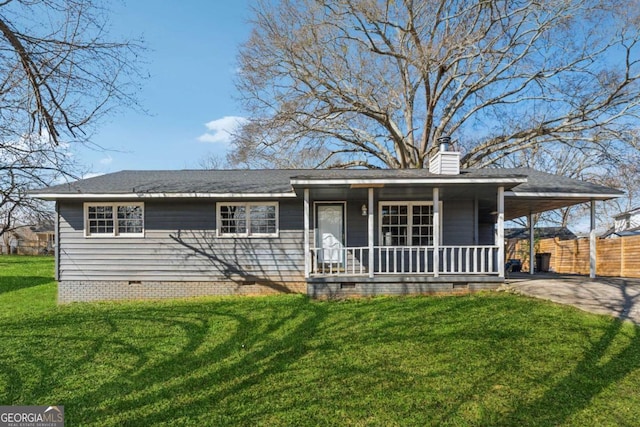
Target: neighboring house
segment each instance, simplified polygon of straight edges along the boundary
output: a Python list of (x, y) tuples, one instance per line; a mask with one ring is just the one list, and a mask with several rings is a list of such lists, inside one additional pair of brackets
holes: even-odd
[(36, 226), (29, 226), (25, 225), (17, 227), (4, 233), (0, 242), (0, 253), (7, 254), (36, 255), (53, 253), (55, 248), (55, 236), (53, 223), (42, 223)]
[(41, 223), (36, 226), (29, 227), (35, 237), (35, 240), (32, 240), (32, 246), (36, 247), (39, 254), (50, 254), (54, 252), (55, 248), (55, 226), (51, 221), (47, 221)]
[(629, 211), (621, 213), (615, 216), (614, 217), (614, 226), (602, 235), (601, 238), (616, 238), (626, 236), (640, 235), (640, 206)]
[(623, 194), (617, 190), (529, 169), (459, 169), (459, 153), (442, 151), (432, 158), (429, 170), (225, 170), (124, 171), (42, 189), (31, 196), (56, 201), (57, 223), (56, 277), (59, 282), (59, 302), (132, 298), (159, 298), (201, 295), (254, 294), (278, 292), (306, 293), (312, 297), (443, 292), (497, 288), (504, 280), (504, 221), (538, 212), (593, 200), (605, 200)]
[[(578, 237), (570, 230), (566, 227), (536, 227), (534, 230), (534, 238), (538, 239), (557, 238), (561, 240), (572, 240)], [(513, 240), (529, 240), (529, 228), (506, 228), (504, 233), (506, 241)]]

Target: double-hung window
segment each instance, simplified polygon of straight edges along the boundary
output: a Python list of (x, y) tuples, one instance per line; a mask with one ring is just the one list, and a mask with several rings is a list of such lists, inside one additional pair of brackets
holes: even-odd
[(144, 236), (144, 203), (85, 203), (84, 210), (85, 236), (126, 237), (140, 237)]
[(384, 246), (428, 246), (433, 245), (433, 204), (430, 202), (384, 202), (380, 204), (380, 228), (381, 244)]
[(278, 202), (262, 202), (234, 203), (217, 203), (217, 212), (218, 235), (231, 237), (236, 236), (241, 237), (245, 236), (274, 237), (278, 235)]

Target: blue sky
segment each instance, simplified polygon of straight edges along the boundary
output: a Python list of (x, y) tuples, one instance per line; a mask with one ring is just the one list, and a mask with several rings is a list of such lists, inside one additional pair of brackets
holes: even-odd
[(242, 110), (235, 97), (234, 76), (236, 68), (236, 55), (240, 44), (247, 39), (250, 31), (248, 20), (250, 16), (249, 0), (224, 1), (220, 0), (200, 1), (129, 0), (112, 4), (112, 36), (117, 37), (142, 37), (148, 49), (146, 55), (147, 69), (151, 77), (144, 82), (139, 97), (142, 106), (148, 110), (148, 114), (127, 110), (108, 116), (100, 125), (92, 141), (106, 150), (77, 149), (74, 154), (92, 175), (127, 169), (173, 169), (196, 168), (200, 159), (211, 153), (223, 153), (227, 149), (225, 127), (234, 122), (229, 117), (242, 116)]

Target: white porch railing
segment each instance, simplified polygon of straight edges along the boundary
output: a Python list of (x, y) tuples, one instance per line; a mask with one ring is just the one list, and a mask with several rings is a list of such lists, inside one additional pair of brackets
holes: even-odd
[(441, 265), (440, 272), (444, 274), (498, 274), (498, 246), (440, 246), (440, 261)]
[[(473, 245), (469, 246), (439, 246), (439, 263), (437, 273), (442, 274), (480, 274), (495, 275), (499, 274), (498, 265), (499, 246), (495, 245), (488, 246)], [(374, 261), (373, 272), (378, 275), (393, 274), (435, 274), (434, 265), (434, 246), (374, 246)], [(359, 275), (368, 275), (370, 270), (369, 265), (369, 246), (357, 247), (325, 248), (311, 248), (311, 258), (312, 262), (310, 275), (314, 276)]]
[(312, 268), (311, 275), (364, 275), (368, 274), (368, 269), (366, 265), (368, 259), (369, 247), (363, 247), (320, 248), (311, 248)]
[(434, 274), (433, 263), (433, 247), (390, 246), (380, 246), (374, 248), (375, 254), (374, 259), (376, 263), (374, 271), (375, 274)]

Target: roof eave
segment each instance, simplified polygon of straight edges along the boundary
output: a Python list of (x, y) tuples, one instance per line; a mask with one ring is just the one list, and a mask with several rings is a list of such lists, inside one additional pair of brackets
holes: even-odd
[(510, 190), (505, 192), (505, 197), (552, 198), (582, 199), (607, 200), (620, 197), (625, 194), (621, 192), (613, 193), (602, 193), (580, 192), (572, 193), (574, 192), (531, 192)]
[(387, 185), (410, 185), (414, 184), (433, 185), (462, 184), (519, 184), (527, 182), (527, 177), (472, 177), (474, 178), (459, 176), (454, 177), (448, 176), (446, 177), (401, 178), (352, 178), (330, 179), (324, 178), (320, 179), (314, 178), (291, 178), (291, 185), (295, 187), (314, 186), (349, 185), (365, 186), (368, 185), (374, 186)]
[(167, 198), (171, 199), (180, 198), (237, 198), (241, 199), (286, 198), (297, 197), (294, 192), (262, 193), (206, 193), (198, 192), (176, 193), (167, 193), (152, 193), (31, 193), (30, 197), (51, 201), (58, 200), (96, 200), (100, 199), (113, 200), (138, 199), (154, 199)]

